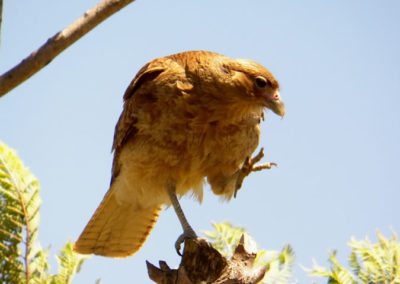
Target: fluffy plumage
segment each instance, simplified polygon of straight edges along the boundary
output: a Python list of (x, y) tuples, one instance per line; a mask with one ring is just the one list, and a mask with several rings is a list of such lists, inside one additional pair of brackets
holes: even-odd
[(227, 199), (231, 198), (235, 190), (238, 173), (247, 157), (251, 156), (258, 144), (260, 132), (259, 126), (265, 106), (283, 117), (284, 107), (279, 96), (279, 84), (272, 74), (262, 66), (250, 60), (235, 60), (216, 53), (201, 51), (190, 51), (153, 60), (144, 66), (135, 77), (124, 94), (124, 108), (115, 129), (113, 148), (114, 156), (110, 189), (76, 243), (74, 248), (77, 252), (87, 254), (92, 253), (105, 256), (122, 257), (135, 253), (143, 243), (156, 222), (161, 206), (170, 202), (165, 186), (171, 181), (175, 184), (178, 197), (190, 192), (201, 201), (203, 192), (203, 184), (206, 178), (214, 193)]

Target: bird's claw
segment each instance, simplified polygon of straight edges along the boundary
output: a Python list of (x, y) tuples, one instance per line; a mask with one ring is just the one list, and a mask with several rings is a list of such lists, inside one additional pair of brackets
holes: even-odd
[(178, 238), (175, 243), (175, 247), (176, 251), (179, 256), (182, 256), (181, 251), (180, 253), (181, 246), (187, 238), (188, 239), (194, 239), (198, 237), (194, 231), (189, 231), (191, 232), (185, 232), (181, 234)]
[(270, 169), (273, 167), (277, 167), (277, 164), (273, 162), (266, 163), (258, 165), (256, 165), (264, 156), (264, 150), (265, 149), (261, 148), (257, 155), (252, 158), (247, 157), (241, 169), (239, 170), (237, 178), (236, 183), (234, 194), (234, 197), (236, 197), (237, 193), (241, 187), (244, 179), (246, 177), (252, 172), (259, 171), (266, 169)]

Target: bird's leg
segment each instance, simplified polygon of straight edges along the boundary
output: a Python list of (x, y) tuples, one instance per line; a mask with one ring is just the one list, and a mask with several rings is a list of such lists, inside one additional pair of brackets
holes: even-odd
[(273, 167), (277, 167), (277, 164), (272, 162), (259, 165), (254, 165), (257, 163), (264, 157), (264, 150), (265, 149), (261, 148), (258, 154), (252, 158), (247, 157), (242, 167), (237, 173), (237, 177), (234, 194), (234, 197), (236, 197), (238, 190), (241, 188), (244, 178), (248, 176), (251, 172), (264, 170), (265, 169), (270, 169)]
[(175, 247), (178, 254), (181, 255), (180, 250), (181, 245), (184, 241), (185, 239), (190, 238), (197, 238), (197, 235), (188, 222), (181, 207), (176, 194), (176, 188), (175, 183), (171, 182), (169, 182), (167, 186), (167, 189), (168, 193), (171, 203), (180, 222), (183, 229), (183, 234), (180, 235), (175, 243)]

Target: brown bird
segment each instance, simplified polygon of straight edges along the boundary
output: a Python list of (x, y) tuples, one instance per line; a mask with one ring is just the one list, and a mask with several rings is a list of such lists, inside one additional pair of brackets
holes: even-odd
[(187, 237), (196, 237), (195, 233), (188, 223), (179, 205), (178, 198), (190, 192), (201, 202), (205, 177), (214, 193), (226, 199), (232, 198), (240, 187), (245, 176), (253, 171), (272, 167), (273, 162), (259, 166), (254, 165), (262, 158), (262, 151), (254, 159), (249, 159), (259, 143), (260, 123), (263, 118), (263, 111), (266, 107), (282, 117), (285, 111), (284, 105), (280, 99), (278, 82), (268, 70), (254, 61), (241, 59), (232, 59), (216, 53), (201, 51), (189, 51), (153, 60), (144, 66), (131, 82), (124, 95), (124, 107), (115, 129), (113, 146), (114, 156), (110, 188), (81, 235), (75, 245), (75, 251), (84, 254), (94, 254), (113, 257), (125, 257), (133, 254), (142, 246), (157, 220), (162, 206), (172, 204), (182, 225), (184, 232), (177, 240), (176, 247)]

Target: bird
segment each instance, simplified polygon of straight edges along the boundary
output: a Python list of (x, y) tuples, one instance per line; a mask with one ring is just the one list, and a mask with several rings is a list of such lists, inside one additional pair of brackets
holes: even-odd
[(131, 256), (141, 248), (154, 226), (163, 207), (172, 205), (182, 226), (183, 232), (174, 245), (178, 251), (181, 243), (187, 238), (198, 237), (187, 220), (179, 203), (179, 198), (185, 195), (191, 195), (201, 203), (203, 196), (203, 187), (207, 181), (212, 192), (223, 199), (229, 200), (236, 195), (245, 177), (251, 172), (274, 167), (276, 163), (256, 164), (263, 156), (263, 148), (254, 158), (250, 158), (258, 146), (260, 134), (260, 124), (264, 119), (264, 111), (268, 109), (283, 118), (286, 109), (280, 95), (278, 81), (270, 71), (257, 62), (246, 59), (234, 59), (212, 51), (184, 51), (183, 52), (155, 59), (144, 65), (130, 83), (123, 96), (123, 110), (116, 125), (112, 149), (114, 154), (110, 186), (102, 201), (74, 245), (74, 250), (81, 254), (93, 254), (102, 256), (119, 258)]

